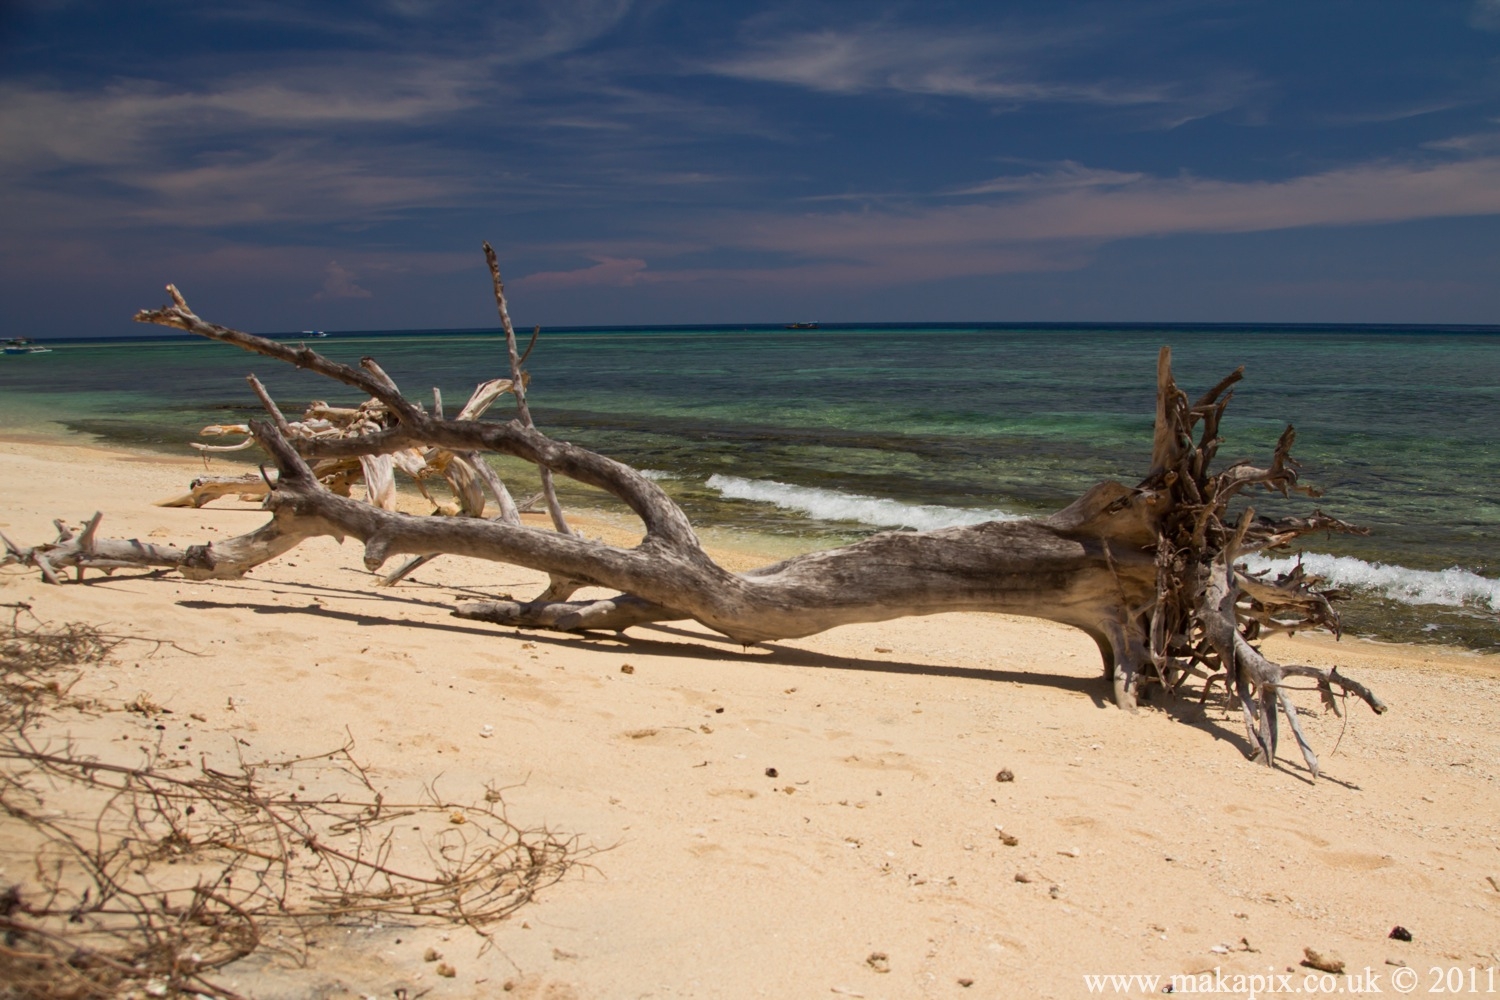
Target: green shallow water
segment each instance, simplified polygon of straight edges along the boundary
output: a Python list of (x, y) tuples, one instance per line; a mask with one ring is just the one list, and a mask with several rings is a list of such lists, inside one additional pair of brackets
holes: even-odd
[[(1481, 581), (1465, 605), (1445, 606), (1368, 594), (1347, 615), (1352, 631), (1399, 639), (1458, 642), (1478, 649), (1500, 648), (1496, 607), (1485, 603), (1484, 584), (1500, 575), (1500, 336), (1493, 332), (1338, 328), (908, 328), (895, 329), (546, 331), (529, 361), (536, 421), (548, 432), (657, 472), (697, 522), (824, 545), (878, 527), (837, 517), (840, 497), (866, 496), (915, 505), (1034, 514), (1059, 508), (1101, 478), (1135, 482), (1149, 463), (1156, 349), (1171, 345), (1178, 382), (1193, 396), (1241, 364), (1247, 369), (1224, 424), (1223, 460), (1265, 459), (1287, 422), (1295, 424), (1305, 480), (1326, 491), (1321, 501), (1255, 498), (1259, 510), (1323, 509), (1372, 529), (1370, 537), (1315, 539), (1309, 549), (1420, 573), (1458, 567)], [(0, 359), (0, 417), (10, 428), (53, 421), (107, 441), (183, 453), (202, 425), (243, 421), (260, 413), (242, 377), (256, 371), (289, 411), (312, 398), (353, 401), (339, 386), (221, 345), (182, 338), (143, 343), (55, 344), (52, 354)], [(506, 372), (503, 340), (491, 333), (335, 335), (315, 345), (346, 363), (372, 354), (410, 395), (424, 397), (437, 385), (452, 412), (477, 382)], [(786, 505), (732, 498), (706, 483), (713, 476), (786, 486)], [(796, 508), (802, 490), (822, 491), (819, 517)], [(604, 502), (585, 490), (578, 502)]]

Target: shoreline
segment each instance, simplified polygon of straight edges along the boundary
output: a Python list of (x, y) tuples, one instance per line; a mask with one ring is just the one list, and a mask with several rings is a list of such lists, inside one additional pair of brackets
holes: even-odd
[[(1001, 512), (1043, 514), (1058, 509), (1104, 478), (1134, 483), (1151, 417), (1146, 399), (1100, 403), (1101, 371), (1135, 372), (1119, 387), (1130, 397), (1143, 393), (1160, 337), (1084, 338), (1064, 350), (1040, 333), (1001, 338), (934, 332), (937, 353), (898, 339), (877, 359), (849, 343), (735, 334), (723, 342), (674, 335), (668, 342), (625, 332), (589, 346), (559, 337), (545, 367), (541, 419), (556, 434), (657, 473), (696, 523), (775, 538), (777, 554), (850, 542), (875, 530), (975, 520)], [(1321, 348), (1364, 379), (1343, 408), (1307, 408), (1319, 388), (1298, 371), (1239, 395), (1225, 461), (1265, 454), (1288, 419), (1296, 422), (1308, 482), (1333, 490), (1331, 512), (1372, 532), (1311, 536), (1298, 546), (1319, 576), (1354, 595), (1341, 609), (1349, 635), (1500, 653), (1500, 586), (1485, 543), (1494, 519), (1483, 498), (1490, 414), (1481, 407), (1489, 359), (1465, 366), (1445, 405), (1466, 416), (1463, 433), (1448, 435), (1409, 387), (1382, 374), (1397, 369), (1437, 378), (1462, 359), (1463, 344), (1439, 337), (1411, 345), (1358, 337)], [(246, 419), (254, 405), (243, 389), (244, 355), (189, 343), (113, 359), (82, 352), (54, 368), (17, 364), (4, 407), (26, 424), (64, 416), (68, 429), (123, 446), (185, 451), (197, 426)], [(471, 371), (491, 371), (498, 358), (481, 343), (458, 337), (405, 343), (398, 337), (381, 348), (382, 361), (404, 384), (437, 385), (453, 400), (467, 395)], [(1298, 339), (1228, 340), (1189, 330), (1169, 339), (1187, 380), (1211, 382), (1236, 366), (1273, 364)], [(777, 417), (762, 411), (758, 401), (792, 387), (782, 382), (790, 356), (815, 366), (826, 401), (794, 378), (799, 403)], [(279, 375), (276, 391), (289, 401), (327, 394), (329, 386), (303, 371)], [(504, 458), (495, 463), (517, 494), (535, 491), (535, 470)], [(612, 507), (606, 496), (562, 483), (567, 507)], [(1271, 515), (1305, 513), (1302, 503), (1261, 496), (1256, 507)], [(1035, 359), (1037, 370), (1022, 378), (1008, 358), (1018, 350)], [(1403, 421), (1384, 421), (1377, 399), (1402, 408)], [(912, 391), (887, 401), (877, 387), (900, 383)], [(1090, 375), (1080, 381), (1075, 350), (1084, 350)], [(664, 374), (676, 366), (695, 375), (676, 382)], [(1442, 450), (1420, 445), (1437, 434)], [(614, 377), (621, 370), (637, 372), (634, 381)], [(1273, 563), (1283, 573), (1296, 556)]]
[[(1305, 947), (1339, 952), (1350, 970), (1500, 965), (1500, 893), (1486, 879), (1500, 874), (1500, 740), (1492, 721), (1500, 674), (1493, 656), (1428, 647), (1280, 638), (1268, 653), (1341, 666), (1393, 706), (1381, 717), (1351, 703), (1347, 720), (1322, 713), (1312, 692), (1294, 694), (1325, 775), (1312, 782), (1289, 742), (1275, 770), (1247, 760), (1238, 710), (1188, 697), (1129, 714), (1110, 707), (1095, 647), (1082, 633), (1043, 621), (953, 613), (836, 629), (807, 639), (743, 648), (687, 622), (635, 628), (621, 638), (527, 632), (452, 619), (452, 600), (507, 589), (523, 597), (542, 589), (542, 574), (446, 555), (396, 589), (376, 591), (355, 547), (317, 538), (240, 580), (207, 583), (125, 574), (52, 588), (13, 567), (0, 574), (0, 598), (51, 622), (86, 621), (175, 645), (126, 644), (112, 662), (90, 669), (74, 690), (114, 709), (142, 693), (172, 713), (153, 717), (117, 710), (61, 718), (42, 735), (126, 764), (165, 739), (211, 765), (321, 753), (347, 740), (381, 786), (413, 794), (437, 781), (449, 798), (474, 800), (496, 786), (516, 824), (574, 835), (601, 853), (493, 930), (494, 949), (462, 929), (395, 918), (321, 934), (304, 967), (259, 954), (225, 970), (224, 983), (259, 998), (432, 992), (434, 999), (492, 995), (579, 1000), (625, 996), (1085, 996), (1084, 974), (1260, 973), (1298, 967)], [(105, 513), (102, 532), (182, 543), (240, 534), (264, 520), (258, 506), (224, 501), (198, 509), (149, 506), (183, 489), (195, 461), (0, 440), (0, 530), (22, 545), (52, 537), (51, 518)], [(426, 949), (443, 952), (457, 976), (437, 977)], [(25, 863), (0, 851), (0, 868), (24, 879)], [(1388, 939), (1394, 925), (1412, 930), (1412, 943)], [(589, 519), (588, 533), (625, 530)]]
[[(177, 465), (210, 472), (215, 462), (226, 475), (255, 472), (259, 464), (238, 459), (235, 453), (217, 453), (208, 459), (176, 453), (165, 447), (136, 446), (100, 440), (94, 435), (69, 429), (52, 421), (55, 430), (0, 431), (0, 449), (7, 445), (84, 450), (141, 464)], [(832, 544), (843, 543), (727, 527), (694, 525), (705, 546), (726, 568), (740, 572)], [(1379, 656), (1378, 649), (1432, 651), (1441, 656), (1472, 657), (1500, 662), (1500, 653), (1435, 641), (1402, 641), (1348, 633), (1338, 638), (1317, 632), (1291, 637), (1280, 635), (1266, 639), (1275, 647), (1285, 642), (1295, 649), (1306, 643), (1316, 649), (1326, 645), (1341, 648), (1369, 647), (1370, 655)], [(566, 499), (563, 506), (569, 522), (613, 544), (631, 546), (639, 537), (634, 516), (626, 511), (572, 505)], [(400, 510), (415, 514), (429, 514), (426, 501), (398, 476), (397, 482)], [(221, 508), (260, 509), (223, 498), (212, 505)], [(541, 514), (527, 514), (526, 521), (545, 528), (551, 521)], [(186, 491), (186, 479), (178, 493)]]

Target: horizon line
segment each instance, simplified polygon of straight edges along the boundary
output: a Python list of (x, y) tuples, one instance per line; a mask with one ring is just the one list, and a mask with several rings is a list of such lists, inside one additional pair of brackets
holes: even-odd
[[(598, 333), (768, 332), (809, 336), (823, 332), (894, 331), (1021, 330), (1138, 331), (1293, 332), (1488, 335), (1500, 334), (1500, 324), (1316, 322), (1174, 321), (993, 321), (843, 322), (816, 322), (813, 327), (794, 327), (784, 323), (711, 323), (580, 325), (540, 326), (543, 333), (587, 334)], [(262, 331), (254, 335), (276, 340), (288, 340), (425, 335), (503, 335), (502, 327), (486, 327), (357, 329), (314, 331), (322, 336), (309, 338), (310, 331)], [(57, 336), (46, 339), (51, 343), (140, 342), (196, 338), (188, 332), (170, 332), (164, 327), (161, 333), (82, 336)], [(525, 324), (516, 324), (518, 335), (525, 336)]]

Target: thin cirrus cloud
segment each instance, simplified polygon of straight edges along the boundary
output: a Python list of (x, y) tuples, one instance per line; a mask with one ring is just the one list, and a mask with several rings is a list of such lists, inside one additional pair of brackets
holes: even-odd
[(204, 20), (247, 24), (259, 29), (274, 29), (293, 36), (307, 34), (345, 41), (376, 50), (419, 48), (459, 60), (478, 52), (500, 53), (510, 63), (532, 63), (576, 50), (613, 31), (637, 5), (631, 0), (549, 0), (539, 3), (474, 4), (471, 0), (389, 0), (380, 4), (308, 4), (290, 0), (263, 0), (252, 4), (203, 5), (195, 14)]
[(1003, 202), (961, 205), (879, 216), (854, 212), (793, 217), (773, 226), (751, 230), (779, 244), (802, 246), (813, 252), (846, 254), (861, 245), (912, 246), (1071, 240), (1101, 241), (1179, 233), (1234, 233), (1316, 226), (1373, 224), (1442, 217), (1500, 213), (1500, 158), (1488, 157), (1434, 165), (1369, 164), (1277, 181), (1226, 181), (1188, 176), (1166, 179), (1142, 176), (1129, 181), (1107, 170), (1092, 182), (1057, 186), (1050, 177), (1039, 176), (1031, 190)]
[(371, 165), (355, 157), (342, 156), (321, 146), (283, 150), (247, 161), (204, 165), (176, 171), (146, 171), (121, 177), (137, 190), (153, 197), (122, 210), (122, 218), (133, 221), (195, 229), (264, 222), (334, 222), (355, 219), (371, 221), (398, 210), (461, 203), (466, 181), (413, 171), (405, 174), (390, 169), (394, 164)]
[(785, 262), (782, 267), (671, 269), (668, 259), (648, 267), (646, 260), (596, 252), (592, 268), (532, 275), (538, 288), (680, 282), (769, 282), (784, 286), (870, 286), (891, 281), (1068, 269), (1087, 265), (1091, 251), (1107, 243), (1126, 239), (1183, 234), (1240, 233), (1317, 226), (1365, 225), (1447, 217), (1500, 214), (1500, 158), (1492, 157), (1433, 165), (1369, 164), (1277, 181), (1239, 182), (1185, 176), (1167, 179), (1062, 165), (1057, 171), (976, 184), (960, 193), (1004, 196), (958, 205), (910, 205), (838, 212), (740, 213), (720, 217), (689, 234), (697, 250), (714, 234), (718, 249), (778, 254)]
[(535, 272), (520, 279), (514, 284), (533, 290), (554, 290), (597, 286), (626, 287), (651, 278), (646, 273), (647, 263), (638, 257), (622, 258), (603, 256), (593, 256), (594, 266), (567, 271)]
[(1148, 178), (1140, 172), (1126, 172), (1086, 167), (1074, 161), (1065, 161), (1052, 169), (1014, 176), (1003, 176), (955, 189), (948, 193), (953, 196), (970, 196), (990, 194), (1035, 194), (1040, 192), (1087, 188), (1116, 187), (1143, 181)]
[(1471, 10), (1469, 21), (1471, 25), (1481, 30), (1494, 31), (1500, 31), (1500, 0), (1475, 0)]
[(108, 173), (108, 184), (86, 193), (40, 185), (35, 191), (18, 184), (0, 192), (0, 203), (12, 234), (32, 232), (45, 242), (67, 233), (135, 230), (142, 226), (203, 233), (227, 226), (276, 224), (370, 224), (404, 211), (462, 204), (472, 189), (469, 177), (438, 172), (418, 162), (374, 162), (328, 143), (310, 141), (299, 145), (237, 151), (196, 163), (170, 167), (147, 161), (113, 168)]
[(855, 28), (831, 28), (756, 41), (739, 54), (707, 64), (707, 71), (736, 79), (785, 84), (836, 95), (888, 92), (965, 99), (999, 105), (1066, 103), (1118, 106), (1207, 104), (1216, 109), (1228, 106), (1223, 84), (1189, 89), (1175, 84), (1115, 80), (1067, 81), (1052, 78), (1032, 65), (1036, 52), (1074, 45), (1079, 39), (1068, 37), (997, 34), (983, 31), (928, 31), (874, 25)]
[(379, 73), (356, 66), (277, 72), (274, 79), (249, 75), (201, 88), (171, 87), (148, 80), (124, 80), (98, 91), (75, 91), (16, 83), (0, 88), (0, 131), (7, 139), (0, 147), (0, 163), (15, 165), (79, 165), (120, 163), (154, 155), (159, 143), (174, 145), (187, 136), (208, 136), (266, 129), (314, 130), (336, 124), (357, 126), (421, 122), (474, 105), (481, 74), (474, 67), (435, 64), (424, 60), (396, 72)]
[(11, 229), (54, 232), (73, 225), (95, 230), (153, 224), (197, 229), (246, 223), (367, 221), (393, 210), (450, 205), (473, 189), (453, 161), (410, 143), (386, 150), (391, 129), (430, 123), (474, 105), (483, 73), (470, 66), (415, 60), (397, 78), (381, 80), (373, 68), (354, 65), (272, 74), (242, 74), (205, 87), (172, 87), (153, 81), (121, 81), (93, 92), (16, 82), (0, 89), (0, 176), (6, 179), (4, 199)]

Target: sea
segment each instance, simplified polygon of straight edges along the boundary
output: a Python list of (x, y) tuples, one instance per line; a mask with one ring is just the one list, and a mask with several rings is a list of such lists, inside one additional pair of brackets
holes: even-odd
[[(1251, 564), (1257, 570), (1295, 564), (1354, 594), (1343, 607), (1346, 632), (1386, 640), (1500, 651), (1500, 327), (1029, 324), (823, 325), (815, 329), (738, 326), (543, 330), (527, 363), (531, 409), (541, 430), (632, 464), (650, 474), (707, 530), (751, 536), (778, 554), (842, 544), (879, 530), (920, 530), (1057, 511), (1101, 479), (1137, 483), (1149, 468), (1157, 352), (1169, 345), (1178, 383), (1193, 398), (1241, 365), (1246, 369), (1221, 428), (1220, 462), (1265, 462), (1286, 425), (1295, 426), (1303, 479), (1323, 492), (1319, 499), (1256, 492), (1246, 500), (1263, 514), (1322, 511), (1369, 529), (1368, 536), (1319, 535)], [(234, 348), (181, 334), (145, 338), (50, 342), (50, 354), (0, 356), (0, 424), (11, 430), (83, 435), (102, 442), (183, 455), (205, 425), (243, 422), (261, 413), (244, 377), (256, 373), (290, 415), (312, 399), (357, 403), (346, 388)], [(435, 387), (453, 414), (479, 382), (509, 373), (504, 338), (494, 330), (337, 332), (307, 343), (341, 362), (374, 356), (410, 397), (430, 400)], [(600, 511), (624, 509), (603, 492), (576, 485), (563, 490), (565, 504)], [(504, 458), (496, 464), (519, 496), (536, 487), (535, 469)], [(514, 413), (506, 396), (488, 417), (506, 420)]]

